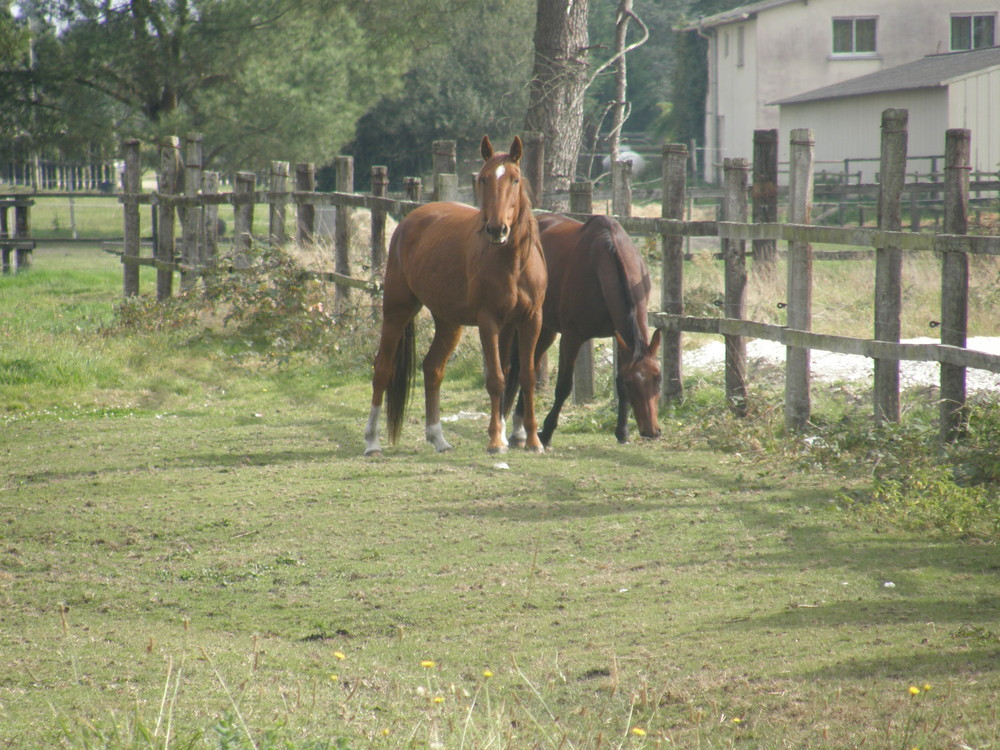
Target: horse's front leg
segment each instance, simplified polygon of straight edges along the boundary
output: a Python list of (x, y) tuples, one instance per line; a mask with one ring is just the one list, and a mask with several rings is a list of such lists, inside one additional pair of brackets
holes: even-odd
[(452, 446), (444, 437), (440, 417), (440, 390), (447, 362), (459, 342), (463, 328), (445, 322), (435, 317), (435, 334), (430, 348), (423, 362), (423, 369), (425, 388), (425, 436), (427, 441), (432, 444), (437, 452), (451, 451)]
[(540, 308), (538, 312), (518, 327), (518, 341), (520, 361), (524, 363), (519, 374), (521, 395), (523, 400), (523, 426), (525, 433), (525, 449), (534, 452), (543, 452), (544, 448), (539, 438), (535, 411), (534, 396), (536, 381), (536, 348), (541, 330), (542, 317)]
[(487, 452), (493, 454), (506, 452), (507, 446), (502, 409), (502, 403), (505, 380), (500, 352), (500, 335), (499, 327), (493, 319), (486, 316), (480, 316), (479, 330), (486, 370), (486, 386), (490, 401), (490, 421), (488, 430), (489, 440)]

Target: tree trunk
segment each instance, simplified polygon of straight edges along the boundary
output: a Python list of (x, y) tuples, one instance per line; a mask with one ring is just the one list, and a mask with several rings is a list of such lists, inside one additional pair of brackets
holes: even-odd
[[(536, 27), (534, 39), (534, 66), (529, 92), (529, 100), (524, 130), (543, 132), (545, 142), (545, 170), (547, 178), (547, 189), (567, 193), (575, 178), (576, 166), (582, 138), (584, 96), (588, 82), (588, 49), (589, 39), (587, 25), (589, 0), (537, 0)], [(538, 195), (538, 203), (548, 208), (560, 207)]]

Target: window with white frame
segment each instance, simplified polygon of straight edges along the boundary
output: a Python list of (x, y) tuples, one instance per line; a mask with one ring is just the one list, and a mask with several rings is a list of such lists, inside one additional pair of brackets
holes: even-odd
[(951, 18), (951, 50), (956, 51), (986, 48), (994, 46), (996, 37), (996, 14), (953, 14)]
[(833, 54), (844, 55), (872, 54), (876, 52), (876, 17), (860, 17), (856, 18), (833, 18)]

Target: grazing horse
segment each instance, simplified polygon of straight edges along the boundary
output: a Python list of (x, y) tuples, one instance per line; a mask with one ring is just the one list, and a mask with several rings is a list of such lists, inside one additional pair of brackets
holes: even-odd
[(520, 348), (519, 357), (531, 365), (519, 374), (524, 401), (524, 424), (530, 435), (524, 447), (534, 451), (544, 450), (532, 430), (537, 428), (533, 397), (535, 378), (532, 355), (541, 330), (542, 304), (546, 287), (546, 269), (528, 191), (519, 166), (524, 146), (516, 136), (508, 153), (495, 153), (487, 136), (480, 142), (484, 164), (476, 178), (480, 209), (452, 202), (433, 202), (417, 208), (399, 223), (391, 239), (385, 271), (381, 337), (374, 365), (371, 412), (365, 431), (366, 455), (380, 454), (379, 419), (384, 393), (386, 397), (387, 430), (391, 444), (399, 438), (414, 369), (415, 316), (426, 305), (435, 323), (434, 339), (423, 362), (427, 440), (440, 452), (452, 448), (443, 435), (440, 419), (440, 388), (447, 360), (458, 344), (464, 326), (477, 326), (482, 344), (491, 409), (488, 452), (497, 454), (507, 449), (502, 409), (505, 380), (504, 368), (515, 334)]
[[(617, 221), (605, 216), (594, 216), (585, 223), (554, 214), (546, 214), (537, 218), (548, 271), (548, 286), (543, 308), (543, 327), (535, 352), (535, 365), (560, 333), (558, 372), (553, 406), (544, 421), (540, 438), (543, 445), (549, 446), (563, 404), (571, 392), (574, 367), (581, 345), (592, 338), (614, 336), (618, 347), (618, 369), (616, 380), (618, 419), (615, 434), (620, 443), (628, 442), (628, 410), (631, 403), (640, 434), (645, 438), (659, 438), (658, 409), (661, 381), (661, 371), (657, 356), (660, 340), (659, 329), (649, 338), (647, 323), (647, 305), (651, 284), (647, 267), (628, 235)], [(510, 441), (515, 444), (530, 436), (530, 428), (519, 419), (522, 405), (519, 397), (515, 415), (515, 429)], [(507, 387), (505, 402), (509, 405), (513, 396), (512, 378)], [(518, 367), (520, 359), (516, 352), (512, 357), (512, 373)]]

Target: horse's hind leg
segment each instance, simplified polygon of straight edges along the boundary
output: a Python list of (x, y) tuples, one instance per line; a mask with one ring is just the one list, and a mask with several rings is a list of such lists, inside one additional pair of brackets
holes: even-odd
[(423, 362), (423, 368), (425, 387), (425, 433), (427, 441), (431, 443), (437, 452), (449, 451), (452, 447), (444, 438), (440, 418), (440, 387), (443, 380), (446, 364), (459, 342), (462, 332), (462, 327), (446, 323), (435, 317), (435, 334), (430, 348)]

